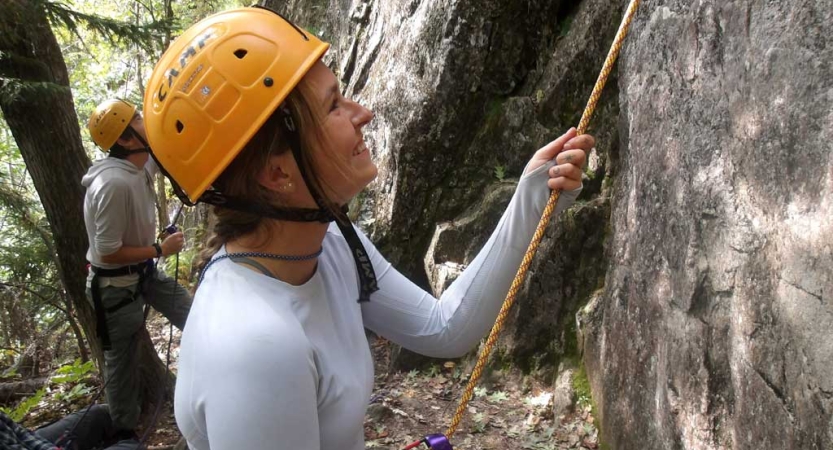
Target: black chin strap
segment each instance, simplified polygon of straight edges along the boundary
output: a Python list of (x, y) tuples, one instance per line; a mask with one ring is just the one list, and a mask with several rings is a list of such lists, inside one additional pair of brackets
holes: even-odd
[(121, 148), (117, 150), (113, 150), (112, 147), (108, 152), (109, 156), (122, 159), (126, 158), (131, 155), (141, 153), (147, 153), (152, 154), (151, 148), (145, 139), (130, 126), (127, 127), (131, 132), (134, 137), (135, 137), (142, 143), (143, 147), (136, 149), (129, 149)]
[[(377, 283), (376, 275), (366, 251), (355, 229), (347, 216), (347, 206), (344, 206), (339, 215), (334, 220), (348, 244), (355, 262), (360, 282), (358, 302), (365, 302), (370, 300), (370, 295), (379, 289)], [(319, 211), (325, 212), (327, 209), (322, 196), (311, 184), (302, 160), (300, 136), (290, 112), (284, 104), (277, 109), (283, 120), (282, 127), (289, 141), (290, 147), (302, 177), (319, 207)]]
[(126, 155), (129, 155), (141, 153), (150, 153), (151, 151), (149, 147), (145, 147), (143, 148), (130, 150), (126, 150)]
[(109, 156), (122, 159), (126, 158), (131, 155), (141, 153), (152, 153), (149, 147), (145, 147), (143, 148), (130, 150), (124, 149), (115, 150), (111, 149), (109, 151)]

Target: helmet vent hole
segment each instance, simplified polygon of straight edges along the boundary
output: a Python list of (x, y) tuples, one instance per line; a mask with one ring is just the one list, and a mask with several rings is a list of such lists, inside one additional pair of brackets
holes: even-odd
[(182, 133), (183, 129), (184, 129), (184, 125), (181, 121), (177, 120), (176, 124), (176, 128), (178, 133)]
[(234, 50), (234, 54), (238, 59), (242, 59), (247, 55), (248, 51), (244, 49), (239, 49), (235, 51)]

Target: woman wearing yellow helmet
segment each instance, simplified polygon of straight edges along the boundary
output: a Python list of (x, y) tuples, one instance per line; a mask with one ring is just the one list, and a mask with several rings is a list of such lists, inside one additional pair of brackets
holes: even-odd
[(581, 166), (594, 138), (569, 132), (538, 151), (525, 170), (514, 197), (492, 237), (461, 277), (437, 300), (394, 270), (363, 234), (348, 221), (342, 207), (377, 175), (361, 131), (373, 116), (369, 110), (341, 95), (335, 75), (319, 61), (328, 46), (273, 12), (262, 8), (244, 8), (213, 15), (190, 28), (170, 47), (155, 68), (145, 98), (146, 127), (154, 154), (185, 201), (213, 203), (216, 222), (201, 264), (200, 280), (182, 341), (175, 405), (177, 422), (191, 449), (283, 448), (363, 450), (363, 418), (373, 384), (373, 366), (364, 331), (365, 327), (411, 350), (437, 357), (458, 357), (475, 346), (494, 320), (552, 189), (563, 189), (556, 213), (571, 205), (581, 188)]

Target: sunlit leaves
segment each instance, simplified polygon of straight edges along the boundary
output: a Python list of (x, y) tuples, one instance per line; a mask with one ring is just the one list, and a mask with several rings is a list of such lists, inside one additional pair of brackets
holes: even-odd
[(43, 3), (44, 8), (51, 23), (55, 26), (63, 27), (77, 35), (81, 27), (103, 37), (114, 44), (132, 43), (137, 45), (149, 52), (153, 52), (155, 43), (168, 32), (172, 25), (172, 18), (163, 18), (145, 23), (132, 23), (95, 14), (89, 14), (69, 8), (66, 3), (53, 0), (35, 0)]

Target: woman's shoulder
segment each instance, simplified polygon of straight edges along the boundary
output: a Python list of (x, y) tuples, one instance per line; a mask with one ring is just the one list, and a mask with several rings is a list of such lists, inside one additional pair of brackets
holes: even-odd
[(208, 332), (223, 330), (236, 336), (247, 336), (258, 335), (269, 338), (270, 334), (282, 339), (289, 332), (303, 332), (292, 308), (294, 299), (289, 291), (283, 292), (280, 285), (261, 275), (228, 261), (217, 262), (216, 270), (208, 272), (195, 293), (194, 300), (188, 320), (188, 325), (194, 324), (195, 328), (206, 327)]
[(277, 360), (284, 358), (304, 358), (312, 348), (301, 324), (291, 308), (274, 292), (270, 295), (252, 283), (242, 284), (221, 282), (234, 275), (226, 273), (204, 283), (197, 291), (183, 334), (183, 342), (187, 341), (190, 348), (201, 348), (202, 359), (215, 360), (222, 359), (224, 363), (246, 365), (247, 360), (254, 363), (268, 359)]

